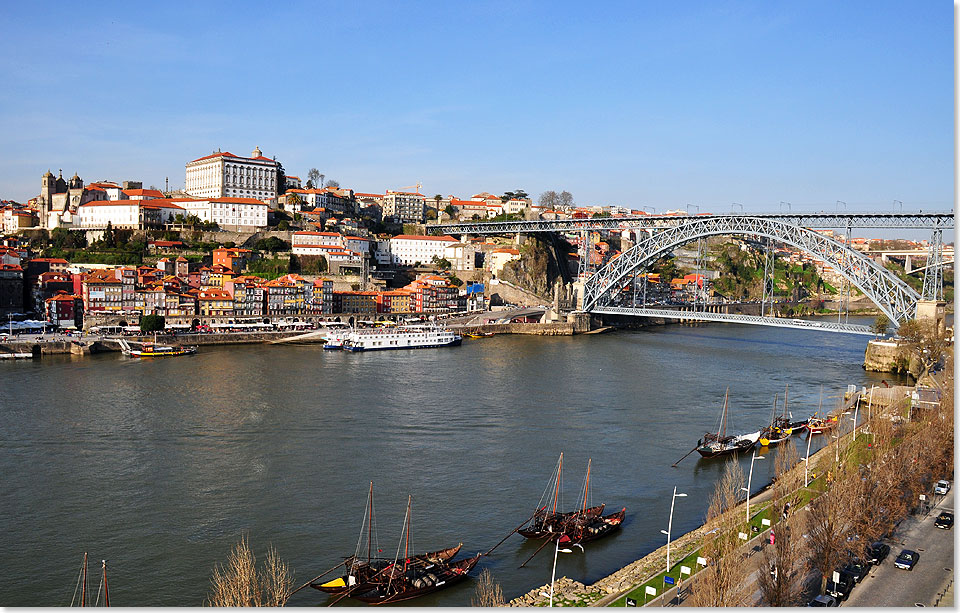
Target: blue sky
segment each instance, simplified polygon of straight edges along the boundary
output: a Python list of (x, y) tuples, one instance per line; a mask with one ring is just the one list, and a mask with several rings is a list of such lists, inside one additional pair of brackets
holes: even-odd
[(705, 211), (729, 211), (735, 201), (748, 210), (775, 210), (785, 200), (795, 209), (836, 209), (839, 199), (850, 209), (889, 208), (895, 198), (907, 209), (949, 209), (954, 191), (953, 4), (946, 2), (764, 2), (304, 2), (276, 8), (265, 2), (33, 4), (7, 3), (0, 31), (0, 197), (23, 201), (39, 192), (40, 175), (49, 168), (89, 180), (141, 180), (147, 185), (183, 187), (185, 162), (219, 149), (246, 155), (256, 146), (302, 178), (311, 166), (355, 191), (374, 192), (422, 183), (424, 192), (461, 195), (521, 188), (535, 195), (549, 189), (572, 191), (578, 204), (615, 204), (661, 211), (693, 203)]

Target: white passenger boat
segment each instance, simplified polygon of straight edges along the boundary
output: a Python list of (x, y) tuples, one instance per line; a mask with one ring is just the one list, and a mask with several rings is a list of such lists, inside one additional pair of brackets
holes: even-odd
[(402, 326), (394, 328), (383, 328), (361, 329), (354, 330), (343, 339), (343, 349), (351, 351), (367, 351), (401, 349), (428, 348), (461, 345), (462, 337), (456, 333), (437, 326), (424, 325), (422, 326)]

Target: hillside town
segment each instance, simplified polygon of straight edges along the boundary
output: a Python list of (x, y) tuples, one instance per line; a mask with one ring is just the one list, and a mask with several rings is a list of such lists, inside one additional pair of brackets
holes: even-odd
[[(459, 197), (421, 194), (421, 185), (375, 193), (343, 188), (313, 168), (307, 181), (285, 173), (282, 164), (255, 148), (248, 157), (217, 151), (186, 163), (184, 190), (145, 189), (141, 181), (85, 181), (76, 174), (68, 180), (48, 170), (40, 179), (40, 194), (24, 203), (2, 200), (3, 236), (0, 240), (0, 317), (40, 317), (54, 328), (79, 329), (98, 324), (135, 323), (142, 315), (157, 315), (195, 325), (237, 323), (268, 318), (310, 317), (345, 314), (435, 314), (486, 309), (502, 300), (493, 289), (505, 267), (521, 258), (521, 239), (429, 235), (429, 224), (448, 221), (570, 219), (643, 216), (651, 212), (619, 206), (577, 206), (568, 192), (542, 194), (537, 202), (522, 190)], [(698, 270), (664, 276), (661, 272), (640, 273), (645, 299), (659, 304), (744, 298), (720, 294), (712, 285), (719, 271)], [(563, 265), (574, 274), (611, 261), (643, 237), (646, 229), (626, 229), (564, 235), (570, 247)], [(886, 263), (893, 259), (909, 274), (913, 257), (923, 257), (928, 241), (889, 241), (850, 237), (850, 246)], [(829, 266), (783, 244), (774, 253), (780, 261), (815, 271), (831, 292), (841, 279)], [(823, 233), (842, 242), (848, 238), (825, 229)], [(687, 215), (685, 210), (672, 210), (660, 215)], [(590, 254), (582, 267), (580, 253)]]

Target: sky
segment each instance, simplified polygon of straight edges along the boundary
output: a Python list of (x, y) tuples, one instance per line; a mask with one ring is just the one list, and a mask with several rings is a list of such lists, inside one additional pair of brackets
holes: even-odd
[(954, 5), (940, 0), (921, 2), (848, 1), (522, 2), (267, 2), (65, 3), (6, 3), (0, 29), (0, 197), (23, 202), (39, 193), (41, 175), (49, 169), (86, 180), (140, 180), (147, 186), (183, 188), (185, 163), (219, 149), (248, 156), (255, 146), (303, 179), (311, 166), (357, 192), (379, 192), (422, 184), (422, 193), (467, 196), (480, 192), (568, 190), (580, 205), (610, 204), (661, 212), (676, 208), (727, 213), (737, 203), (752, 211), (805, 210), (892, 210), (897, 199), (905, 210), (949, 210), (954, 201)]

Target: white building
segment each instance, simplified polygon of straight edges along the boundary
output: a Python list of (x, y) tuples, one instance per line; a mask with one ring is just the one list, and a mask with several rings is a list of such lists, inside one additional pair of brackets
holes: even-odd
[(423, 223), (425, 213), (425, 196), (421, 194), (387, 190), (382, 202), (382, 215), (385, 220), (389, 219), (401, 223)]
[(450, 236), (424, 236), (398, 235), (390, 240), (390, 250), (394, 264), (403, 265), (428, 264), (432, 262), (434, 257), (439, 259), (444, 257), (445, 249), (448, 245), (457, 244), (457, 240)]
[(195, 215), (202, 221), (213, 222), (222, 228), (234, 229), (242, 231), (267, 227), (268, 205), (264, 202), (253, 198), (231, 197), (204, 199), (173, 199), (172, 202), (182, 207), (185, 211), (185, 215)]
[(81, 229), (103, 229), (109, 223), (113, 229), (128, 229), (141, 230), (162, 228), (164, 224), (170, 223), (175, 215), (184, 213), (184, 209), (177, 203), (164, 199), (155, 199), (151, 200), (141, 200), (93, 201), (78, 206), (74, 227)]
[(217, 152), (187, 163), (185, 191), (192, 196), (203, 198), (242, 197), (269, 201), (277, 197), (277, 173), (279, 165), (275, 160), (264, 157), (257, 147), (249, 158), (238, 156), (228, 152)]
[(476, 248), (472, 245), (468, 243), (456, 243), (445, 245), (443, 258), (450, 262), (453, 269), (458, 270), (472, 270), (475, 268), (476, 254)]

